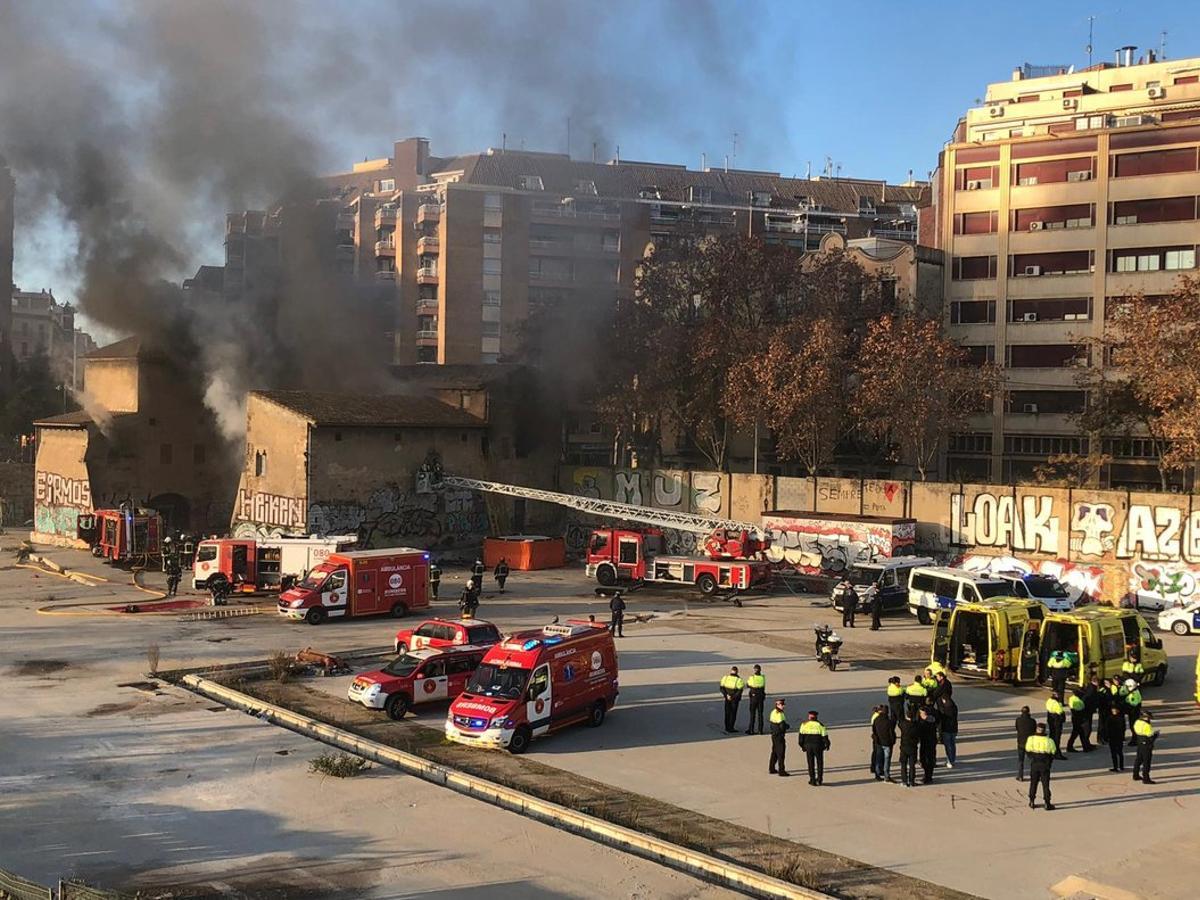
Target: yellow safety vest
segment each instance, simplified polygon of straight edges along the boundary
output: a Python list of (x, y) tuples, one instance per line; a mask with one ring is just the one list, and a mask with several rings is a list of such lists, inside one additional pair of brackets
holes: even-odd
[(754, 689), (761, 690), (765, 689), (766, 680), (764, 675), (752, 675), (748, 677), (747, 682), (749, 688)]
[(923, 678), (921, 682), (922, 686), (927, 690), (925, 691), (931, 691), (937, 687), (937, 682), (935, 678), (931, 678), (927, 679)]
[(799, 734), (810, 735), (826, 736), (826, 729), (819, 721), (813, 720), (808, 720), (800, 726)]
[(880, 713), (877, 711), (873, 712), (871, 717), (870, 722), (873, 726), (874, 721), (879, 717)]
[(720, 682), (720, 687), (724, 689), (733, 690), (742, 690), (745, 685), (743, 681), (740, 677), (733, 675), (725, 675)]
[(1122, 670), (1123, 674), (1140, 676), (1144, 674), (1144, 668), (1140, 663), (1136, 663), (1127, 661), (1122, 666)]
[(770, 714), (769, 719), (772, 724), (779, 724), (781, 723), (786, 725), (786, 718), (784, 713), (778, 709), (773, 709)]
[(914, 682), (905, 689), (905, 693), (910, 697), (923, 697), (927, 696), (927, 691), (922, 684)]
[(1035, 754), (1043, 754), (1056, 755), (1057, 751), (1057, 747), (1053, 739), (1048, 736), (1035, 734), (1027, 738), (1025, 749), (1026, 753)]
[(887, 696), (892, 697), (898, 697), (904, 694), (903, 688), (897, 684), (889, 683), (887, 687)]
[(1148, 738), (1154, 735), (1154, 729), (1150, 722), (1144, 719), (1138, 718), (1133, 725), (1133, 731), (1136, 736)]
[(1139, 690), (1133, 690), (1128, 693), (1125, 698), (1126, 703), (1132, 706), (1140, 706), (1142, 702), (1142, 697)]
[(1069, 705), (1072, 711), (1083, 711), (1086, 705), (1083, 699), (1077, 695), (1072, 695), (1069, 699)]
[(1061, 703), (1053, 698), (1051, 698), (1046, 701), (1046, 710), (1049, 715), (1056, 715), (1060, 716), (1064, 715), (1064, 709)]

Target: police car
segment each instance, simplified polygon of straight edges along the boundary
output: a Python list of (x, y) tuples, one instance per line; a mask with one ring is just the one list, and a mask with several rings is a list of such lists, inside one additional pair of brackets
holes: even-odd
[(1064, 586), (1052, 576), (1035, 573), (1025, 574), (1018, 571), (995, 572), (995, 577), (1008, 581), (1013, 587), (1013, 596), (1025, 599), (1033, 599), (1040, 602), (1052, 612), (1071, 612), (1076, 604)]
[(1176, 634), (1182, 636), (1200, 632), (1200, 599), (1189, 603), (1184, 606), (1168, 609), (1159, 613), (1158, 620), (1158, 629), (1163, 630), (1171, 630)]

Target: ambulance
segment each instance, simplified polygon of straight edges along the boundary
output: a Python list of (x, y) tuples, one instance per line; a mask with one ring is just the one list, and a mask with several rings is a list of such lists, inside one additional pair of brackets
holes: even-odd
[(525, 752), (534, 738), (580, 722), (599, 728), (618, 696), (618, 662), (613, 637), (604, 625), (570, 619), (564, 624), (550, 624), (539, 630), (518, 632), (490, 648), (464, 690), (450, 706), (445, 727), (447, 740), (465, 745), (507, 749), (516, 755)]
[(1133, 609), (1105, 607), (1090, 607), (1067, 613), (1049, 613), (1043, 625), (1041, 655), (1043, 663), (1054, 650), (1073, 651), (1080, 657), (1079, 671), (1072, 673), (1071, 681), (1083, 682), (1089, 674), (1094, 673), (1103, 679), (1118, 676), (1130, 650), (1137, 650), (1145, 672), (1143, 684), (1163, 685), (1167, 676), (1168, 660), (1161, 639), (1155, 636), (1141, 614)]
[(278, 612), (281, 616), (318, 626), (328, 618), (388, 614), (399, 619), (413, 611), (429, 608), (432, 591), (429, 579), (429, 553), (413, 548), (382, 549), (332, 553), (321, 563), (313, 567), (299, 583), (279, 595)]

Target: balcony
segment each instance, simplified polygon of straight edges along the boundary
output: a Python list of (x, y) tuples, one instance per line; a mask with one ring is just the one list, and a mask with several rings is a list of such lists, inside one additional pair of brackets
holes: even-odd
[(397, 272), (392, 269), (385, 269), (383, 270), (377, 270), (375, 274), (378, 281), (383, 282), (395, 282), (397, 278)]
[(416, 345), (419, 346), (430, 347), (428, 346), (436, 347), (438, 344), (438, 334), (437, 330), (428, 329), (426, 330), (418, 330), (416, 333)]
[(352, 233), (355, 229), (356, 225), (356, 215), (351, 212), (342, 212), (337, 215), (335, 229), (339, 231), (347, 231)]
[(440, 245), (439, 238), (435, 235), (423, 235), (418, 238), (416, 246), (418, 255), (431, 254), (435, 254), (439, 252)]
[(374, 222), (376, 229), (387, 224), (394, 224), (397, 217), (397, 208), (384, 206), (377, 209), (376, 208)]
[(352, 260), (356, 254), (356, 246), (352, 243), (339, 243), (336, 247), (336, 258), (339, 260)]
[(389, 237), (375, 242), (375, 256), (394, 257), (396, 251), (394, 238)]
[(529, 241), (529, 248), (531, 252), (553, 255), (567, 255), (571, 253), (572, 249), (572, 244), (565, 241), (546, 239), (531, 238)]
[(439, 310), (439, 301), (435, 298), (419, 298), (416, 302), (416, 310), (419, 315), (436, 315)]
[(418, 269), (416, 275), (417, 285), (435, 285), (439, 284), (439, 278), (437, 268), (427, 266)]
[(874, 229), (872, 233), (875, 237), (892, 240), (915, 243), (917, 237), (915, 229)]
[(433, 203), (423, 203), (417, 207), (416, 222), (419, 225), (427, 223), (435, 223), (440, 221), (441, 211), (440, 205)]

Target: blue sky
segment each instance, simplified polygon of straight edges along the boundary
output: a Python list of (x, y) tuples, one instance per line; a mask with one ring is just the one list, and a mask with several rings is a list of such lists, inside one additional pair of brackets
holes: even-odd
[[(619, 143), (622, 157), (699, 165), (702, 151), (718, 166), (738, 135), (736, 166), (803, 175), (808, 162), (818, 174), (827, 155), (841, 165), (841, 175), (903, 180), (909, 170), (924, 178), (958, 118), (993, 81), (1006, 80), (1020, 63), (1087, 65), (1088, 15), (1095, 15), (1095, 61), (1111, 60), (1114, 48), (1128, 43), (1157, 49), (1165, 29), (1167, 57), (1200, 56), (1200, 22), (1194, 1), (1170, 0), (1137, 6), (1074, 2), (949, 3), (828, 3), (674, 0), (575, 0), (510, 0), (504, 4), (449, 0), (437, 5), (361, 0), (333, 7), (311, 0), (296, 0), (301, 15), (273, 21), (263, 84), (294, 86), (289, 67), (304, 71), (323, 90), (288, 92), (280, 107), (299, 131), (318, 136), (315, 165), (326, 170), (347, 168), (354, 160), (388, 154), (391, 140), (417, 133), (431, 138), (436, 155), (467, 152), (498, 144), (507, 131), (509, 146), (562, 151), (568, 114), (573, 117), (573, 155), (586, 159), (594, 137), (606, 159)], [(69, 300), (75, 290), (74, 244), (58, 216), (19, 221), (15, 281), (24, 288), (50, 287)], [(222, 226), (218, 209), (198, 211), (200, 231), (212, 237), (187, 245), (187, 259), (163, 277), (183, 277), (201, 263), (220, 263)], [(154, 88), (157, 73), (134, 53), (121, 92), (127, 98)], [(101, 0), (96, 15), (123, 15), (123, 0)], [(89, 46), (95, 31), (89, 27), (73, 46)], [(339, 77), (346, 81), (341, 91), (323, 89)]]

